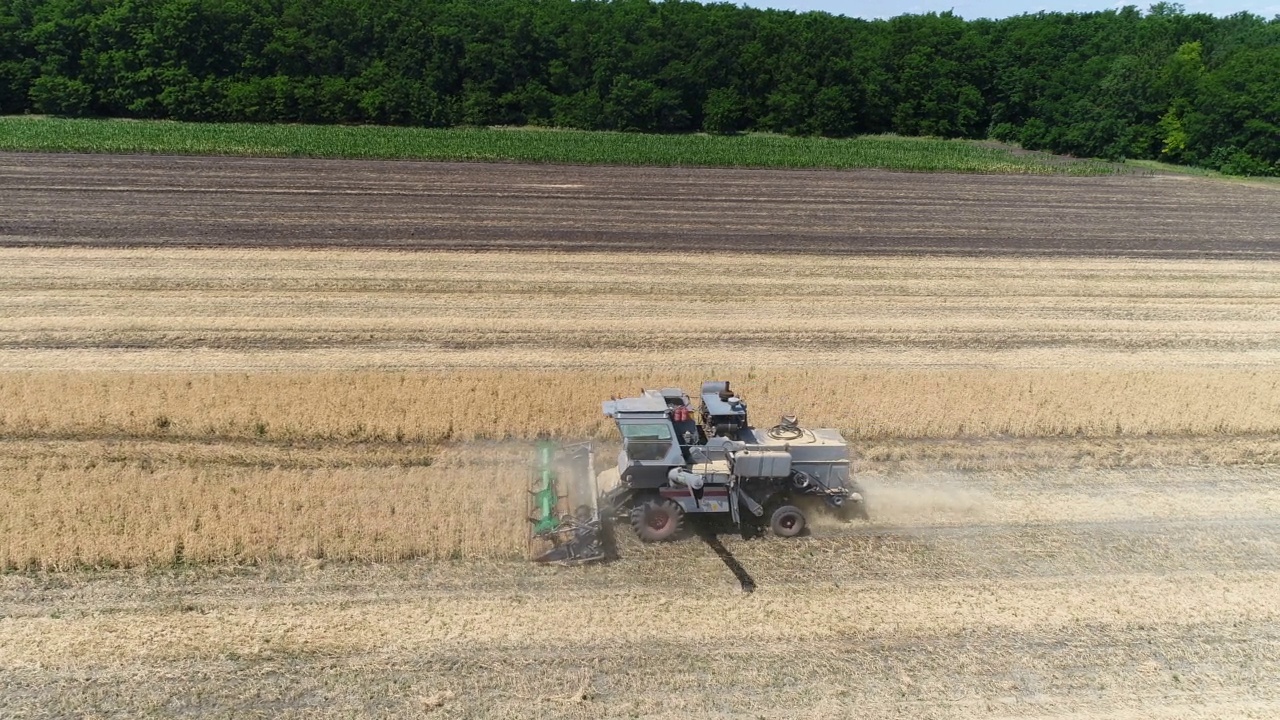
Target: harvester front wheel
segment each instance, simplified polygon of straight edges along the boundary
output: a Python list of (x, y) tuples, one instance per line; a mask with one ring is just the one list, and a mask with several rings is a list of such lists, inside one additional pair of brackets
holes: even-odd
[(683, 527), (684, 513), (679, 504), (667, 499), (652, 499), (640, 503), (633, 507), (630, 516), (631, 525), (639, 538), (646, 543), (660, 542), (672, 539)]
[(773, 511), (770, 521), (770, 528), (774, 535), (787, 538), (796, 537), (803, 532), (807, 524), (806, 517), (800, 509), (792, 505), (784, 505)]

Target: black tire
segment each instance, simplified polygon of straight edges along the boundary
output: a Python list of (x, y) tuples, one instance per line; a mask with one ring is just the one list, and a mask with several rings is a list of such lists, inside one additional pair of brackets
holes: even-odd
[(770, 529), (774, 535), (787, 538), (795, 537), (803, 533), (807, 525), (807, 520), (804, 514), (798, 507), (791, 505), (782, 505), (772, 512), (770, 523)]
[(636, 534), (643, 542), (650, 543), (668, 541), (675, 537), (683, 528), (684, 512), (680, 505), (671, 500), (661, 499), (650, 499), (637, 505), (631, 510), (630, 521)]

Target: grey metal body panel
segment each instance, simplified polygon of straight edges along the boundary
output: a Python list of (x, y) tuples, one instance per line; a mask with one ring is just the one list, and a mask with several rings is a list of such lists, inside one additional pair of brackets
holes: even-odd
[(747, 425), (747, 407), (745, 402), (735, 395), (727, 382), (714, 381), (702, 383), (700, 396), (702, 404), (703, 420), (718, 434), (736, 436), (739, 431)]
[(641, 396), (636, 397), (615, 399), (602, 403), (602, 408), (605, 415), (609, 417), (617, 417), (621, 414), (636, 413), (650, 413), (661, 414), (666, 413), (668, 406), (666, 399), (660, 391), (650, 390), (645, 390)]
[(661, 490), (661, 496), (679, 504), (686, 513), (699, 514), (727, 513), (731, 510), (729, 498), (730, 489), (723, 485), (706, 485), (701, 492), (696, 492), (687, 488), (675, 487)]
[(848, 487), (851, 475), (848, 444), (838, 430), (827, 428), (805, 429), (800, 438), (792, 439), (770, 437), (768, 429), (751, 428), (742, 432), (742, 439), (750, 445), (769, 450), (784, 450), (790, 453), (792, 469), (806, 473), (829, 487)]
[(693, 472), (701, 474), (708, 479), (707, 482), (716, 482), (728, 484), (730, 477), (730, 467), (728, 462), (723, 459), (718, 460), (713, 460), (691, 463), (688, 468)]
[(744, 450), (735, 454), (733, 458), (733, 472), (736, 476), (746, 478), (784, 478), (790, 476), (792, 469), (792, 456), (789, 452), (778, 450)]
[(671, 466), (665, 465), (636, 463), (628, 465), (619, 465), (620, 479), (622, 484), (635, 489), (654, 489), (666, 486), (669, 482), (667, 475)]
[(746, 413), (746, 407), (744, 402), (737, 398), (731, 398), (737, 401), (733, 402), (725, 400), (721, 400), (719, 394), (709, 393), (702, 395), (702, 400), (708, 413), (713, 416), (740, 416)]
[(683, 404), (687, 405), (689, 400), (688, 396), (684, 391), (679, 388), (668, 387), (659, 391), (663, 398), (669, 401), (674, 400), (678, 400)]

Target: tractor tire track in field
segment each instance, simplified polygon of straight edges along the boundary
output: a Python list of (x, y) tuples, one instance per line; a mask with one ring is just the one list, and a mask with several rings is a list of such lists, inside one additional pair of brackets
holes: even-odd
[[(796, 541), (718, 537), (757, 585), (748, 594), (717, 552), (698, 540), (643, 546), (620, 529), (621, 559), (610, 564), (576, 569), (542, 568), (511, 562), (273, 565), (256, 568), (202, 568), (156, 573), (111, 572), (0, 576), (0, 706), (20, 714), (178, 712), (205, 717), (260, 711), (277, 716), (403, 715), (440, 701), (450, 717), (521, 717), (688, 716), (992, 718), (1014, 716), (1120, 717), (1273, 717), (1280, 708), (1280, 691), (1271, 680), (1280, 672), (1280, 491), (1274, 469), (1176, 468), (866, 476), (882, 510), (871, 523), (819, 523), (812, 537)], [(1078, 518), (1078, 509), (1130, 497), (1102, 519)], [(1165, 504), (1153, 489), (1196, 495), (1201, 502)], [(1025, 513), (1040, 497), (1045, 506), (1038, 516)]]
[(615, 167), (331, 160), (0, 153), (0, 246), (63, 245), (124, 246), (329, 247), (471, 250), (647, 251), (881, 254), (1116, 256), (1155, 258), (1280, 258), (1280, 193), (1268, 188), (1173, 176), (1063, 177), (789, 170)]

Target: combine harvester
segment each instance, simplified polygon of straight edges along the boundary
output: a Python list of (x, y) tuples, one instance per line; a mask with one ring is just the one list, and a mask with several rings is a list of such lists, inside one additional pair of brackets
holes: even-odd
[(606, 545), (614, 521), (627, 521), (644, 543), (676, 539), (688, 520), (731, 522), (745, 537), (769, 531), (780, 537), (796, 537), (806, 530), (809, 512), (824, 507), (845, 517), (866, 517), (864, 498), (852, 480), (848, 444), (836, 429), (803, 429), (791, 415), (766, 431), (749, 425), (746, 405), (725, 382), (703, 382), (697, 409), (681, 389), (645, 390), (637, 397), (610, 400), (603, 404), (604, 414), (616, 421), (623, 443), (615, 468), (596, 474), (593, 447), (587, 443), (558, 448), (551, 442), (539, 443), (530, 499), (534, 561), (546, 563), (579, 564), (604, 559), (609, 553)]

